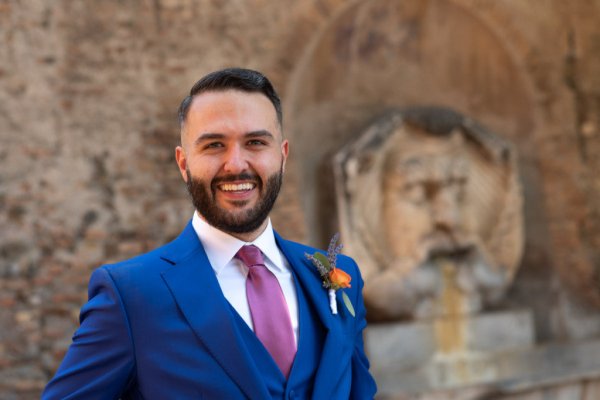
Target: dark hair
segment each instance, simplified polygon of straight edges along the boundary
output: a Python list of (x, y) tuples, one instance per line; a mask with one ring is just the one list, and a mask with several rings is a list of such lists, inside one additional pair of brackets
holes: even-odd
[(213, 72), (205, 76), (195, 83), (191, 89), (189, 95), (181, 102), (178, 112), (178, 118), (181, 127), (185, 122), (190, 106), (195, 95), (205, 92), (214, 91), (237, 90), (251, 93), (255, 92), (264, 94), (270, 100), (274, 107), (276, 112), (278, 121), (281, 127), (283, 118), (280, 98), (269, 80), (260, 72), (248, 69), (238, 68), (228, 68)]

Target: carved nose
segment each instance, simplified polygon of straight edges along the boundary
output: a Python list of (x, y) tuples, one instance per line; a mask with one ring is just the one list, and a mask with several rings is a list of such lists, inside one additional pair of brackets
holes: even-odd
[(433, 208), (433, 223), (435, 224), (436, 228), (445, 232), (451, 232), (457, 228), (460, 224), (459, 204), (450, 191), (440, 190), (434, 200), (432, 198)]
[(458, 226), (459, 222), (458, 216), (456, 210), (451, 210), (445, 209), (447, 210), (439, 210), (435, 212), (434, 217), (434, 222), (435, 226), (441, 230), (446, 231), (452, 231)]
[(434, 227), (436, 231), (441, 232), (445, 234), (450, 235), (454, 232), (454, 225), (448, 221), (443, 221), (439, 220), (434, 222)]

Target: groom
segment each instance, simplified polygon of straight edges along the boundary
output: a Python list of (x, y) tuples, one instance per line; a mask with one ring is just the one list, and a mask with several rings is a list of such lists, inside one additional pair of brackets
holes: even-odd
[(335, 315), (317, 268), (305, 257), (305, 253), (313, 254), (315, 249), (283, 239), (272, 228), (269, 215), (279, 192), (290, 146), (282, 133), (282, 113), (280, 100), (268, 79), (256, 71), (234, 68), (213, 72), (196, 83), (178, 108), (182, 142), (175, 152), (177, 163), (197, 211), (180, 236), (167, 245), (133, 259), (99, 268), (91, 275), (88, 301), (81, 310), (80, 326), (60, 367), (42, 395), (43, 399), (359, 399), (373, 399), (376, 389), (363, 348), (362, 332), (366, 324), (362, 295), (362, 282), (357, 265), (349, 257), (339, 256), (337, 267), (349, 275), (351, 287), (336, 292), (338, 303), (344, 290), (356, 311), (353, 316), (342, 304)]

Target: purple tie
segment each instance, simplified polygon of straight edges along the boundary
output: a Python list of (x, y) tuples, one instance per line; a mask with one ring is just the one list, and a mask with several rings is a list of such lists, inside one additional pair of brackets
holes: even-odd
[(262, 254), (258, 247), (251, 245), (246, 245), (241, 248), (236, 255), (249, 269), (246, 283), (247, 299), (249, 305), (255, 333), (273, 358), (286, 378), (288, 377), (296, 352), (296, 347), (289, 313), (284, 296), (278, 281), (274, 274), (266, 268)]

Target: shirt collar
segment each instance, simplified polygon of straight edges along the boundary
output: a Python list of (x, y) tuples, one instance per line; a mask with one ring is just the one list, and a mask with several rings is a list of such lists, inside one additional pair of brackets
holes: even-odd
[(252, 244), (258, 247), (269, 261), (271, 265), (267, 262), (267, 267), (273, 266), (276, 270), (283, 271), (284, 267), (282, 257), (276, 243), (270, 218), (264, 231), (252, 242), (245, 242), (226, 233), (212, 226), (200, 217), (195, 211), (192, 220), (192, 225), (202, 244), (213, 269), (217, 275), (233, 258), (242, 246)]

